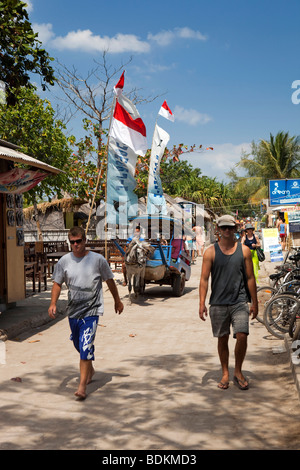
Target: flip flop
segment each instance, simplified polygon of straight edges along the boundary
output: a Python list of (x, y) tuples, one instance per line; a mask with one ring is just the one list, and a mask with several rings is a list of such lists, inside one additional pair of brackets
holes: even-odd
[(218, 387), (219, 388), (223, 390), (225, 390), (229, 388), (229, 382), (221, 382), (223, 381), (219, 382)]
[(87, 395), (85, 394), (80, 394), (76, 392), (74, 394), (76, 398), (76, 401), (84, 401), (86, 399)]
[(244, 381), (240, 379), (238, 379), (235, 375), (234, 378), (234, 382), (238, 387), (241, 390), (247, 390), (249, 388), (249, 384), (247, 380), (245, 379)]

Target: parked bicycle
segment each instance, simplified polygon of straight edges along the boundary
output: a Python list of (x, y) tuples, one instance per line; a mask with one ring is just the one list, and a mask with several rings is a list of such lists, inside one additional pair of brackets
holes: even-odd
[(300, 312), (296, 311), (295, 311), (292, 316), (289, 327), (289, 335), (292, 339), (294, 341), (300, 340)]
[(300, 253), (298, 248), (295, 248), (292, 255), (287, 255), (279, 273), (271, 275), (269, 279), (273, 281), (273, 287), (269, 289), (269, 297), (263, 307), (263, 322), (268, 331), (277, 338), (283, 339), (285, 334), (287, 333), (291, 334), (291, 327), (294, 331), (296, 327), (292, 328), (291, 325), (292, 319), (297, 318), (300, 313), (300, 270), (299, 266), (300, 258)]
[[(300, 268), (293, 268), (284, 266), (281, 272), (273, 274), (269, 276), (271, 282), (273, 280), (273, 286), (269, 285), (262, 286), (257, 288), (258, 308), (258, 314), (256, 318), (259, 322), (264, 323), (264, 313), (267, 305), (270, 301), (274, 297), (279, 294), (286, 294), (297, 295), (300, 287)], [(300, 254), (299, 257), (300, 260)]]
[(276, 337), (282, 339), (286, 333), (291, 334), (291, 327), (295, 335), (297, 320), (294, 321), (294, 327), (291, 326), (292, 319), (297, 319), (300, 314), (300, 302), (299, 298), (300, 294), (300, 270), (299, 266), (300, 260), (300, 252), (298, 248), (292, 248), (292, 254), (288, 253), (282, 265), (277, 267), (278, 272), (269, 276), (271, 285), (266, 286), (262, 286), (257, 289), (258, 303), (258, 313), (257, 320), (264, 324), (268, 331)]
[(283, 293), (283, 294), (276, 295), (270, 300), (266, 306), (264, 313), (264, 322), (265, 326), (270, 333), (279, 339), (283, 339), (286, 333), (289, 333), (292, 320), (295, 316), (295, 318), (300, 315), (300, 305), (299, 294), (290, 295), (292, 294)]

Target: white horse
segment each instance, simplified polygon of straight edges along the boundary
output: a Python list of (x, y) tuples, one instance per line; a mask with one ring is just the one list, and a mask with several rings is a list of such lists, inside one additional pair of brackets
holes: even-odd
[(131, 303), (132, 278), (133, 280), (133, 289), (136, 297), (143, 292), (144, 284), (144, 279), (146, 263), (147, 259), (154, 253), (155, 249), (148, 242), (141, 241), (137, 238), (133, 238), (133, 239), (128, 246), (125, 256), (125, 262), (127, 278), (128, 281), (129, 299)]

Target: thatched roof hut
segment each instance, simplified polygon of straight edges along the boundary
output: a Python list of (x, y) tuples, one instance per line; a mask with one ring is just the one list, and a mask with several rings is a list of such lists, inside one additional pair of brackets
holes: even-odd
[[(48, 202), (37, 204), (39, 222), (42, 231), (51, 230), (63, 230), (74, 225), (82, 225), (87, 222), (90, 210), (90, 205), (87, 201), (75, 198), (67, 197), (68, 198), (59, 199)], [(35, 210), (33, 206), (23, 209), (24, 217), (24, 230), (36, 230)]]

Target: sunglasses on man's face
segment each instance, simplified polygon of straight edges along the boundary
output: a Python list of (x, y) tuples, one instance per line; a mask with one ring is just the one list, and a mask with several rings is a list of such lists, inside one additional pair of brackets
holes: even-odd
[(223, 230), (227, 230), (225, 229), (232, 230), (236, 227), (230, 226), (221, 226), (220, 229)]
[(84, 239), (78, 239), (74, 240), (70, 240), (70, 244), (72, 244), (72, 245), (76, 243), (76, 244), (80, 244), (83, 240)]

